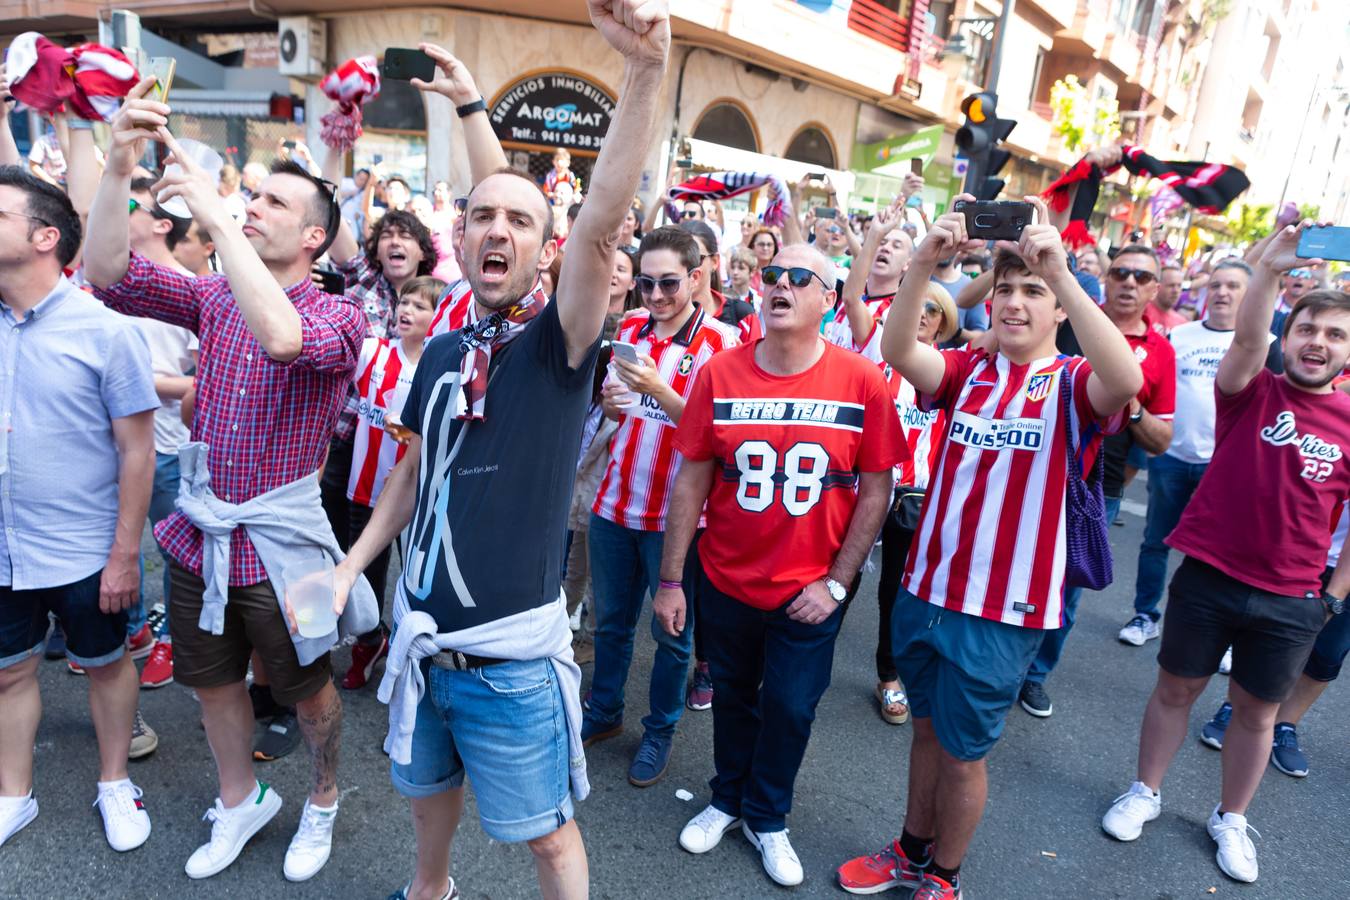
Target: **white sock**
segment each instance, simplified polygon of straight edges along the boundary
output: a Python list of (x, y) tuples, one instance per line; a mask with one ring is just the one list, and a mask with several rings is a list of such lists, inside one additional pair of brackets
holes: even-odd
[(100, 790), (112, 788), (123, 785), (131, 785), (132, 783), (128, 777), (113, 781), (101, 781), (97, 782), (97, 785)]

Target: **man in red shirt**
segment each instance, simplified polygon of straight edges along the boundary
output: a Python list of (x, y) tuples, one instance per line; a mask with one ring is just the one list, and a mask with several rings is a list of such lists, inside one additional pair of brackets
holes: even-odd
[[(984, 758), (995, 744), (1045, 632), (1061, 627), (1066, 558), (1066, 496), (1071, 448), (1081, 453), (1083, 470), (1091, 472), (1102, 433), (1121, 429), (1124, 409), (1141, 387), (1143, 377), (1130, 346), (1071, 273), (1058, 230), (1046, 223), (1026, 226), (1019, 245), (1002, 242), (994, 273), (992, 329), (999, 349), (939, 350), (919, 340), (925, 283), (939, 260), (960, 254), (969, 243), (962, 213), (941, 216), (914, 254), (882, 335), (884, 356), (920, 394), (922, 406), (947, 413), (946, 435), (927, 492), (901, 590), (891, 613), (896, 668), (908, 690), (914, 728), (903, 834), (878, 853), (847, 861), (838, 871), (841, 887), (865, 895), (901, 885), (916, 890), (923, 900), (960, 900), (960, 866), (983, 813), (988, 786)], [(1055, 347), (1056, 328), (1068, 315), (1089, 357), (1062, 356)], [(1032, 196), (1039, 224), (1048, 219), (1044, 202)]]
[(1226, 648), (1234, 648), (1229, 695), (1233, 713), (1223, 743), (1222, 798), (1207, 822), (1220, 868), (1235, 881), (1256, 881), (1258, 868), (1245, 814), (1267, 765), (1278, 707), (1291, 693), (1329, 613), (1340, 615), (1350, 583), (1350, 567), (1343, 553), (1325, 591), (1320, 579), (1328, 554), (1332, 525), (1350, 491), (1350, 398), (1331, 386), (1350, 358), (1350, 296), (1336, 291), (1316, 291), (1300, 297), (1284, 326), (1283, 375), (1273, 375), (1264, 365), (1280, 273), (1308, 263), (1295, 255), (1299, 234), (1312, 223), (1284, 228), (1263, 251), (1239, 313), (1233, 342), (1221, 361), (1216, 379), (1216, 446), (1211, 464), (1168, 543), (1186, 556), (1171, 582), (1160, 652), (1158, 682), (1146, 706), (1140, 736), (1137, 779), (1104, 816), (1101, 828), (1120, 841), (1134, 841), (1161, 810), (1159, 787), (1186, 734), (1190, 709), (1217, 670)]
[[(1167, 339), (1149, 326), (1145, 314), (1158, 292), (1159, 262), (1154, 250), (1142, 245), (1128, 245), (1122, 249), (1105, 273), (1105, 302), (1102, 309), (1130, 346), (1145, 378), (1143, 386), (1129, 405), (1128, 428), (1103, 440), (1105, 516), (1107, 524), (1115, 521), (1129, 477), (1129, 457), (1131, 453), (1159, 454), (1166, 451), (1171, 441), (1176, 392), (1175, 352)], [(1019, 704), (1028, 713), (1041, 719), (1052, 715), (1053, 706), (1043, 685), (1057, 664), (1075, 619), (1082, 588), (1069, 588), (1064, 597), (1064, 626), (1047, 632), (1019, 695)], [(1072, 355), (1083, 355), (1071, 321), (1060, 328), (1056, 343), (1061, 352)]]
[(760, 853), (766, 872), (780, 885), (800, 884), (803, 871), (787, 837), (786, 818), (818, 703), (829, 683), (835, 644), (847, 591), (877, 536), (891, 493), (891, 467), (908, 455), (881, 370), (861, 356), (826, 343), (819, 326), (835, 299), (833, 266), (816, 249), (791, 244), (763, 270), (765, 338), (716, 355), (705, 367), (685, 408), (674, 443), (684, 459), (673, 490), (654, 611), (669, 634), (679, 634), (686, 628), (686, 600), (681, 584), (686, 554), (706, 501), (708, 526), (699, 543), (698, 610), (713, 683), (715, 777), (711, 804), (684, 827), (679, 842), (689, 853), (707, 853), (737, 824)]
[[(697, 285), (705, 277), (698, 242), (678, 226), (663, 226), (646, 235), (638, 252), (638, 287), (647, 308), (630, 313), (620, 324), (615, 341), (637, 347), (639, 366), (616, 356), (611, 377), (604, 388), (604, 414), (621, 423), (611, 442), (610, 459), (594, 501), (587, 539), (598, 615), (591, 700), (581, 729), (585, 745), (620, 734), (635, 630), (648, 591), (656, 593), (670, 490), (681, 464), (673, 442), (688, 399), (704, 366), (719, 352), (738, 343), (734, 328), (714, 319), (712, 313), (693, 303)], [(628, 773), (631, 784), (646, 788), (665, 776), (675, 729), (681, 716), (693, 629), (675, 636), (664, 631), (654, 617), (651, 628), (657, 645), (651, 673), (650, 714), (643, 719), (644, 736)]]

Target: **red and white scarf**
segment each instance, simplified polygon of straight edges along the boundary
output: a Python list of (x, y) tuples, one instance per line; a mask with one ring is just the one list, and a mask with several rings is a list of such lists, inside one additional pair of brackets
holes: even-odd
[(518, 337), (526, 325), (543, 310), (548, 301), (541, 282), (537, 282), (533, 290), (509, 308), (495, 311), (471, 324), (466, 324), (460, 333), (460, 347), (463, 353), (460, 368), (464, 405), (456, 418), (483, 421), (492, 353)]
[(319, 86), (325, 95), (335, 102), (335, 107), (321, 118), (321, 141), (338, 152), (348, 152), (363, 132), (361, 106), (378, 96), (381, 84), (377, 60), (372, 56), (363, 56), (345, 61), (322, 80)]
[[(686, 182), (670, 187), (667, 192), (667, 204), (677, 201), (707, 199), (726, 199), (768, 187), (768, 204), (762, 216), (766, 225), (781, 226), (786, 220), (788, 191), (785, 181), (779, 176), (767, 173), (751, 172), (716, 172), (699, 175)], [(678, 213), (671, 217), (678, 220)]]
[(32, 109), (49, 115), (68, 111), (83, 119), (109, 121), (119, 108), (124, 97), (139, 79), (136, 68), (125, 55), (116, 49), (93, 43), (80, 44), (72, 48), (63, 48), (36, 32), (27, 32), (15, 38), (5, 54), (5, 76), (14, 97)]

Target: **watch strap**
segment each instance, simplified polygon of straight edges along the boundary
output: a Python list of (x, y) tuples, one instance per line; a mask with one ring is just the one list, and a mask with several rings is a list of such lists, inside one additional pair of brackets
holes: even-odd
[(472, 102), (456, 107), (456, 113), (459, 118), (464, 118), (475, 113), (482, 111), (486, 111), (487, 105), (482, 97)]

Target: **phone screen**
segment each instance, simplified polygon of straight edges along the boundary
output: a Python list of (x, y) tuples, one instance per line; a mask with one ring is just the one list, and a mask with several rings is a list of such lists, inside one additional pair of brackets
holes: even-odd
[(167, 98), (172, 86), (176, 70), (176, 57), (153, 57), (150, 62), (150, 73), (156, 80), (156, 84), (153, 90), (154, 98), (160, 102), (167, 102)]

